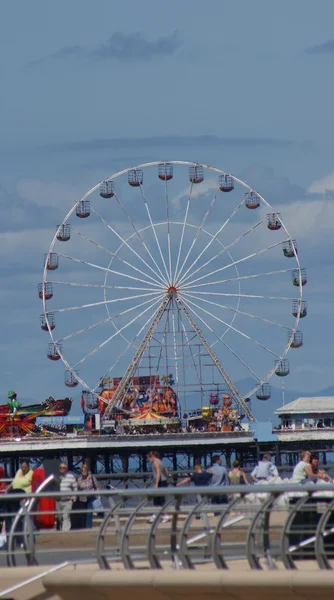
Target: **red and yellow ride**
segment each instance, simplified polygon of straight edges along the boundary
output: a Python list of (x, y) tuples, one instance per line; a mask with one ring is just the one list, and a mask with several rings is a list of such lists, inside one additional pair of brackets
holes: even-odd
[(37, 433), (36, 422), (37, 417), (45, 417), (66, 416), (70, 412), (72, 404), (72, 399), (68, 398), (54, 400), (51, 396), (39, 404), (35, 404), (24, 406), (18, 401), (15, 392), (8, 394), (8, 403), (0, 406), (0, 437), (5, 438), (11, 438), (22, 437), (30, 434)]

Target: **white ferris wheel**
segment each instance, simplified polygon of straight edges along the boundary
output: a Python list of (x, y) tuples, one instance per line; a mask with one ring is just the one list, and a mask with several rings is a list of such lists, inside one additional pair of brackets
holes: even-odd
[[(38, 293), (43, 302), (41, 328), (51, 336), (46, 356), (53, 361), (61, 360), (65, 366), (65, 384), (72, 388), (80, 383), (89, 393), (98, 395), (102, 382), (114, 377), (123, 378), (107, 411), (122, 403), (122, 395), (134, 374), (169, 377), (183, 409), (198, 400), (197, 405), (206, 405), (210, 394), (227, 389), (242, 413), (254, 420), (247, 401), (253, 394), (260, 400), (270, 399), (270, 378), (274, 374), (282, 378), (290, 373), (288, 351), (303, 346), (303, 334), (298, 328), (299, 320), (307, 315), (307, 305), (303, 297), (303, 287), (307, 282), (306, 271), (300, 265), (296, 241), (291, 238), (281, 215), (258, 193), (242, 181), (220, 169), (193, 162), (170, 161), (148, 163), (121, 171), (100, 182), (76, 202), (57, 228), (44, 261), (43, 281), (38, 285)], [(240, 391), (236, 381), (248, 389)]]

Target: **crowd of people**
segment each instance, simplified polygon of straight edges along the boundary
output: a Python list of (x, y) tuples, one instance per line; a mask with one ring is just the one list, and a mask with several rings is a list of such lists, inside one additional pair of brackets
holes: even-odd
[[(80, 475), (76, 476), (73, 472), (69, 471), (67, 462), (61, 462), (59, 466), (59, 489), (62, 495), (56, 502), (55, 523), (57, 529), (64, 531), (75, 529), (91, 528), (93, 519), (93, 506), (100, 507), (100, 501), (98, 495), (98, 491), (100, 487), (96, 478), (89, 470), (87, 464), (83, 463), (80, 468)], [(32, 493), (33, 471), (28, 460), (25, 459), (20, 462), (20, 467), (16, 473), (14, 478), (10, 484), (6, 486), (4, 466), (0, 466), (0, 493), (8, 495), (8, 499), (2, 505), (3, 509), (2, 512), (8, 515), (1, 522), (1, 514), (0, 517), (0, 532), (4, 533), (10, 529), (13, 517), (19, 509), (21, 504), (20, 500), (11, 498), (11, 494), (20, 494), (24, 495)], [(96, 495), (85, 496), (84, 493), (96, 491)]]
[[(99, 495), (100, 486), (95, 475), (91, 473), (87, 464), (82, 463), (79, 476), (70, 471), (66, 462), (61, 462), (59, 466), (59, 488), (61, 495), (56, 502), (55, 521), (57, 529), (64, 531), (75, 529), (91, 528), (93, 524), (93, 513), (104, 511)], [(227, 486), (248, 484), (249, 480), (238, 459), (234, 460), (232, 468), (228, 469), (223, 465), (221, 456), (214, 454), (210, 467), (204, 468), (199, 464), (195, 465), (192, 473), (176, 483), (176, 487), (192, 484), (196, 487), (210, 486), (213, 490), (211, 497), (211, 504), (216, 505), (228, 503), (231, 497)], [(10, 484), (6, 486), (4, 469), (0, 464), (0, 494), (8, 494), (8, 501), (4, 502), (5, 512), (9, 514), (2, 522), (0, 517), (0, 531), (9, 531), (13, 517), (20, 507), (20, 500), (10, 498), (10, 494), (20, 494), (25, 495), (32, 492), (33, 473), (28, 460), (22, 460), (13, 480)], [(300, 459), (293, 470), (291, 483), (304, 484), (310, 482), (333, 482), (333, 478), (319, 465), (319, 457), (305, 450), (300, 453)], [(153, 497), (153, 506), (161, 508), (165, 503), (164, 489), (168, 488), (170, 477), (167, 467), (162, 460), (158, 452), (150, 451), (147, 455), (147, 459), (151, 463), (154, 488), (162, 490), (161, 494)], [(272, 463), (270, 454), (264, 454), (250, 474), (251, 481), (256, 484), (264, 482), (273, 483), (281, 481), (277, 467)], [(162, 515), (162, 522), (168, 522), (168, 515)], [(152, 524), (157, 516), (153, 515), (148, 521)]]

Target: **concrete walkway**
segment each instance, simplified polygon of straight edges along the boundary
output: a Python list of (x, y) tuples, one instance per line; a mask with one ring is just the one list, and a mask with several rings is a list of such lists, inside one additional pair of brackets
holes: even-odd
[[(232, 562), (230, 570), (218, 570), (211, 564), (197, 565), (196, 571), (172, 569), (170, 563), (163, 564), (163, 570), (152, 570), (143, 562), (136, 571), (126, 571), (122, 564), (114, 565), (111, 571), (101, 571), (95, 563), (87, 564), (70, 565), (54, 572), (44, 573), (55, 567), (29, 567), (6, 569), (0, 569), (0, 598), (14, 598), (18, 600), (91, 600), (117, 600), (121, 597), (132, 599), (135, 595), (136, 600), (181, 600), (187, 598), (197, 600), (212, 600), (213, 595), (225, 600), (286, 600), (312, 600), (319, 597), (323, 600), (332, 600), (334, 592), (334, 573), (329, 571), (320, 571), (315, 561), (301, 561), (296, 571), (287, 571), (281, 566), (276, 570), (251, 571), (244, 560)], [(6, 589), (20, 582), (26, 584), (9, 594), (3, 595)]]

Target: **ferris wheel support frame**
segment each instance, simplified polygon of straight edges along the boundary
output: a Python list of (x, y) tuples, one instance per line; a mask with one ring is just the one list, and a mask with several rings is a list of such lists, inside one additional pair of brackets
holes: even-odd
[(111, 400), (108, 404), (104, 414), (104, 419), (109, 420), (112, 414), (114, 408), (119, 406), (121, 402), (126, 389), (128, 388), (130, 381), (161, 319), (170, 302), (174, 299), (178, 308), (185, 316), (199, 339), (207, 351), (215, 366), (225, 382), (235, 401), (250, 421), (255, 423), (256, 419), (250, 410), (223, 366), (221, 362), (192, 317), (187, 307), (178, 296), (176, 291), (173, 289), (168, 291), (151, 324), (148, 330), (131, 361), (126, 371)]
[(112, 399), (108, 404), (104, 414), (104, 419), (108, 419), (111, 417), (113, 408), (118, 406), (129, 383), (136, 369), (138, 364), (144, 353), (161, 319), (163, 314), (172, 298), (168, 295), (162, 302), (156, 313), (156, 314), (147, 332), (133, 357), (114, 394)]

